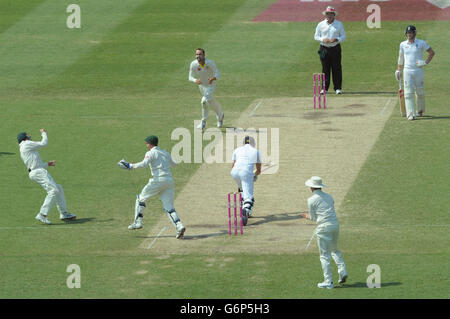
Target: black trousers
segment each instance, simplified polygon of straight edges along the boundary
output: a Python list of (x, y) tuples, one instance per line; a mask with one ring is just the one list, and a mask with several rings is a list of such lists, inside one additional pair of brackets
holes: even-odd
[(337, 46), (331, 47), (320, 46), (320, 50), (325, 50), (326, 54), (324, 58), (320, 58), (322, 66), (322, 73), (325, 73), (326, 81), (325, 80), (326, 88), (327, 93), (330, 86), (330, 73), (332, 75), (334, 90), (342, 89), (342, 77), (341, 54), (341, 47), (339, 43)]

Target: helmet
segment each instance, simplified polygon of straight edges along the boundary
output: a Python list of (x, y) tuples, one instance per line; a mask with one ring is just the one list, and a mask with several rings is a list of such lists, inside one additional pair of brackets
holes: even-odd
[(409, 32), (414, 32), (412, 33), (416, 34), (416, 27), (412, 25), (408, 25), (410, 26), (407, 26), (405, 33), (405, 34)]

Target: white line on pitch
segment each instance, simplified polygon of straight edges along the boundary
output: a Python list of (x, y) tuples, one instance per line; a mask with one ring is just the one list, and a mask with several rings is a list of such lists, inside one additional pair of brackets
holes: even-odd
[(150, 249), (159, 237), (167, 228), (166, 226), (161, 229), (161, 230), (151, 243), (147, 248), (148, 249)]
[(250, 116), (251, 118), (262, 103), (262, 98), (257, 104), (251, 113), (250, 112)]
[(381, 111), (380, 115), (383, 115), (384, 112), (390, 103), (391, 102), (391, 98), (389, 98), (389, 99), (386, 103), (382, 110)]

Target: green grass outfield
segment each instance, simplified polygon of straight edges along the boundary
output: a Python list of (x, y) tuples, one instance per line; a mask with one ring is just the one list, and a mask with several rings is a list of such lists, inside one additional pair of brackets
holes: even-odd
[[(136, 192), (144, 185), (150, 174), (143, 170), (126, 175), (115, 164), (124, 156), (131, 161), (141, 160), (146, 149), (143, 138), (151, 133), (160, 136), (162, 148), (171, 149), (170, 133), (177, 127), (193, 128), (193, 122), (200, 114), (198, 89), (187, 80), (189, 63), (193, 60), (195, 47), (204, 47), (208, 57), (215, 61), (222, 74), (216, 93), (227, 113), (226, 124), (230, 124), (254, 99), (261, 98), (311, 96), (311, 74), (320, 70), (313, 35), (316, 23), (250, 23), (272, 0), (201, 0), (193, 2), (182, 0), (135, 0), (112, 5), (107, 0), (77, 1), (82, 11), (82, 29), (70, 30), (65, 25), (67, 1), (0, 1), (0, 190), (0, 298), (450, 298), (449, 262), (450, 118), (448, 81), (450, 43), (441, 40), (449, 36), (450, 22), (434, 21), (383, 22), (381, 30), (368, 29), (364, 22), (346, 22), (347, 41), (343, 45), (344, 92), (396, 92), (395, 76), (398, 47), (407, 24), (414, 22), (418, 30), (418, 37), (427, 40), (437, 54), (425, 71), (428, 117), (411, 123), (400, 117), (397, 106), (342, 205), (340, 245), (351, 278), (345, 289), (322, 290), (315, 287), (323, 279), (316, 247), (303, 254), (246, 254), (222, 255), (218, 246), (216, 255), (158, 255), (138, 248), (147, 232), (128, 232)], [(16, 134), (26, 129), (36, 140), (42, 127), (48, 129), (49, 145), (40, 152), (44, 160), (56, 159), (57, 165), (49, 170), (56, 181), (64, 186), (69, 209), (79, 216), (73, 225), (60, 222), (55, 208), (49, 216), (53, 226), (39, 225), (34, 218), (45, 196), (44, 190), (29, 180), (18, 150)], [(174, 170), (176, 191), (180, 191), (199, 164), (185, 164)], [(81, 268), (81, 289), (69, 289), (66, 285), (68, 264), (78, 264)], [(378, 264), (381, 268), (382, 289), (367, 289), (368, 264)], [(158, 199), (148, 202), (146, 228), (164, 216)]]

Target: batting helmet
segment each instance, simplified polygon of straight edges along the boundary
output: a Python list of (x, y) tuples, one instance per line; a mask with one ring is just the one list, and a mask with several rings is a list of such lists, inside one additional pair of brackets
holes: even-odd
[(414, 32), (412, 33), (416, 34), (416, 27), (414, 25), (411, 25), (407, 26), (405, 33), (405, 34), (409, 32)]

